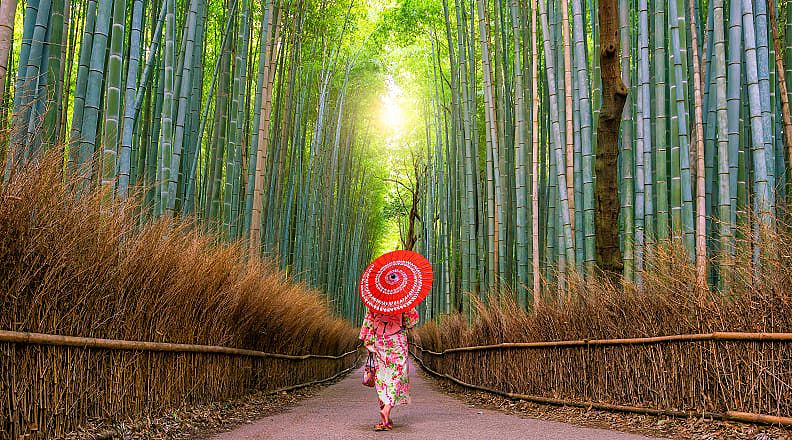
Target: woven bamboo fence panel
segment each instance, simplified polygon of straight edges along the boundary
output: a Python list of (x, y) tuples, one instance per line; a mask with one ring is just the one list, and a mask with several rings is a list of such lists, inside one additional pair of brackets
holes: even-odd
[[(354, 366), (357, 360), (356, 351), (340, 355), (335, 360), (329, 357), (289, 358), (267, 356), (264, 352), (257, 355), (202, 352), (199, 346), (189, 346), (183, 351), (171, 351), (102, 348), (55, 344), (9, 342), (0, 337), (0, 439), (43, 439), (64, 435), (89, 420), (111, 419), (154, 413), (169, 408), (238, 397), (255, 390), (270, 391), (326, 379)], [(162, 346), (177, 346), (177, 344), (158, 344)], [(122, 345), (131, 341), (115, 341)], [(4, 332), (6, 337), (14, 332)]]
[(792, 334), (714, 334), (684, 335), (689, 337), (650, 338), (609, 341), (563, 341), (547, 343), (512, 344), (452, 349), (441, 351), (434, 347), (416, 345), (414, 353), (426, 367), (461, 382), (507, 394), (530, 396), (577, 403), (599, 403), (657, 409), (690, 414), (731, 414), (737, 412), (771, 416), (765, 420), (775, 423), (792, 423), (792, 368)]

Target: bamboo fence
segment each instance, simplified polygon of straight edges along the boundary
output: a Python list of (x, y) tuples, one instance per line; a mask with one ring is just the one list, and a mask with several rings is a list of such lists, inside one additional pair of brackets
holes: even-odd
[(299, 356), (206, 345), (160, 343), (65, 336), (0, 330), (0, 439), (36, 439), (62, 436), (90, 420), (113, 419), (151, 413), (172, 407), (238, 397), (253, 390), (282, 391), (332, 380), (355, 366), (357, 349), (336, 356), (307, 354)]
[(547, 404), (676, 417), (701, 417), (755, 423), (765, 423), (792, 426), (792, 333), (758, 333), (715, 332), (709, 333), (636, 338), (577, 340), (494, 344), (435, 350), (412, 344), (421, 354), (411, 353), (427, 371), (465, 387), (493, 393), (506, 397)]

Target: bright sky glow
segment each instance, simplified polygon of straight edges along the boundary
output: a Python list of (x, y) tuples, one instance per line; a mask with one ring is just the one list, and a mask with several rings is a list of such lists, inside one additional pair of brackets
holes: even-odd
[(402, 92), (401, 88), (394, 82), (393, 78), (389, 76), (386, 80), (387, 93), (381, 97), (382, 104), (381, 111), (381, 121), (386, 127), (397, 132), (401, 129), (404, 119), (401, 107), (399, 102)]

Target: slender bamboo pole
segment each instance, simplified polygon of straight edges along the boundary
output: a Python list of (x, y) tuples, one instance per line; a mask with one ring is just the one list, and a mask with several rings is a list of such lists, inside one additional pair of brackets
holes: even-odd
[(720, 265), (720, 287), (722, 291), (728, 292), (728, 280), (731, 275), (731, 262), (733, 256), (731, 202), (730, 152), (729, 143), (729, 126), (726, 59), (725, 48), (724, 11), (724, 0), (715, 0), (714, 5), (714, 57), (713, 64), (716, 86), (717, 129), (718, 179), (718, 194), (719, 198), (718, 209), (721, 260)]
[(135, 0), (132, 9), (130, 32), (130, 43), (128, 59), (124, 104), (123, 125), (119, 151), (119, 158), (117, 196), (121, 201), (127, 199), (131, 168), (132, 143), (135, 127), (136, 110), (135, 105), (136, 92), (135, 87), (138, 78), (142, 41), (142, 18), (144, 14), (143, 0)]
[(696, 267), (698, 288), (703, 291), (708, 289), (707, 280), (707, 272), (706, 217), (705, 190), (705, 172), (703, 110), (702, 97), (702, 85), (697, 26), (694, 0), (690, 0), (689, 4), (690, 22), (694, 79), (694, 109), (696, 153), (697, 163), (696, 172)]
[[(767, 161), (765, 157), (764, 139), (765, 139), (760, 92), (757, 58), (756, 36), (753, 15), (753, 7), (750, 0), (742, 0), (743, 34), (744, 50), (749, 107), (750, 111), (751, 145), (753, 164), (753, 179), (754, 205), (761, 227), (770, 227), (772, 207), (767, 172)], [(758, 263), (758, 253), (754, 258)]]
[(113, 0), (112, 24), (110, 34), (110, 42), (107, 65), (105, 100), (105, 118), (103, 126), (102, 153), (102, 185), (107, 188), (111, 198), (115, 193), (115, 188), (117, 175), (121, 120), (122, 99), (121, 94), (123, 67), (122, 59), (124, 50), (123, 45), (125, 37), (126, 7), (126, 0)]
[(17, 5), (17, 0), (3, 0), (0, 4), (0, 83), (5, 84), (8, 64), (11, 53), (11, 43), (13, 35)]
[[(790, 110), (789, 93), (787, 84), (783, 59), (783, 54), (776, 16), (776, 8), (774, 0), (768, 1), (768, 8), (769, 18), (773, 41), (773, 45), (775, 53), (775, 63), (778, 74), (778, 81), (781, 104), (781, 113), (783, 121), (784, 144), (787, 154), (787, 163), (790, 170), (792, 170), (792, 110)], [(0, 79), (2, 75), (0, 72)]]
[(563, 59), (565, 111), (564, 114), (565, 119), (566, 145), (566, 165), (567, 193), (569, 197), (570, 213), (570, 221), (573, 226), (573, 232), (574, 234), (575, 216), (575, 200), (574, 195), (575, 191), (574, 178), (574, 144), (572, 135), (575, 131), (573, 127), (573, 95), (571, 45), (569, 11), (569, 7), (568, 0), (561, 0), (560, 4), (563, 50)]
[(278, 25), (277, 19), (273, 22), (272, 18), (275, 10), (274, 0), (269, 0), (267, 4), (267, 24), (266, 29), (267, 35), (266, 40), (266, 54), (269, 59), (265, 64), (265, 73), (263, 82), (260, 87), (262, 95), (261, 106), (261, 119), (258, 129), (258, 140), (255, 181), (253, 191), (253, 202), (248, 249), (251, 255), (256, 255), (260, 252), (261, 244), (261, 212), (263, 201), (263, 193), (265, 152), (268, 148), (270, 121), (271, 83), (270, 67), (272, 60), (273, 41), (276, 31), (274, 30)]
[(33, 345), (42, 345), (102, 349), (136, 351), (194, 353), (239, 355), (262, 358), (271, 358), (296, 361), (315, 359), (342, 359), (358, 353), (358, 348), (338, 355), (321, 355), (315, 354), (293, 355), (227, 347), (222, 346), (136, 341), (58, 335), (0, 330), (0, 342)]
[(540, 240), (539, 224), (540, 220), (539, 197), (539, 163), (540, 159), (539, 148), (539, 135), (540, 131), (539, 120), (538, 63), (537, 24), (537, 0), (531, 0), (531, 25), (531, 48), (533, 56), (531, 63), (531, 95), (532, 109), (531, 113), (532, 121), (532, 161), (531, 165), (532, 185), (532, 248), (533, 278), (533, 306), (537, 307), (541, 298)]

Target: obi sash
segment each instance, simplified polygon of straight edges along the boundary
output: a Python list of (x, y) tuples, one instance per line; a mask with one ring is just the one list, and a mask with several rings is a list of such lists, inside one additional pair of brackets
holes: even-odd
[(402, 314), (392, 315), (377, 313), (372, 312), (370, 316), (371, 321), (375, 324), (375, 335), (381, 337), (391, 336), (403, 330), (403, 321)]

